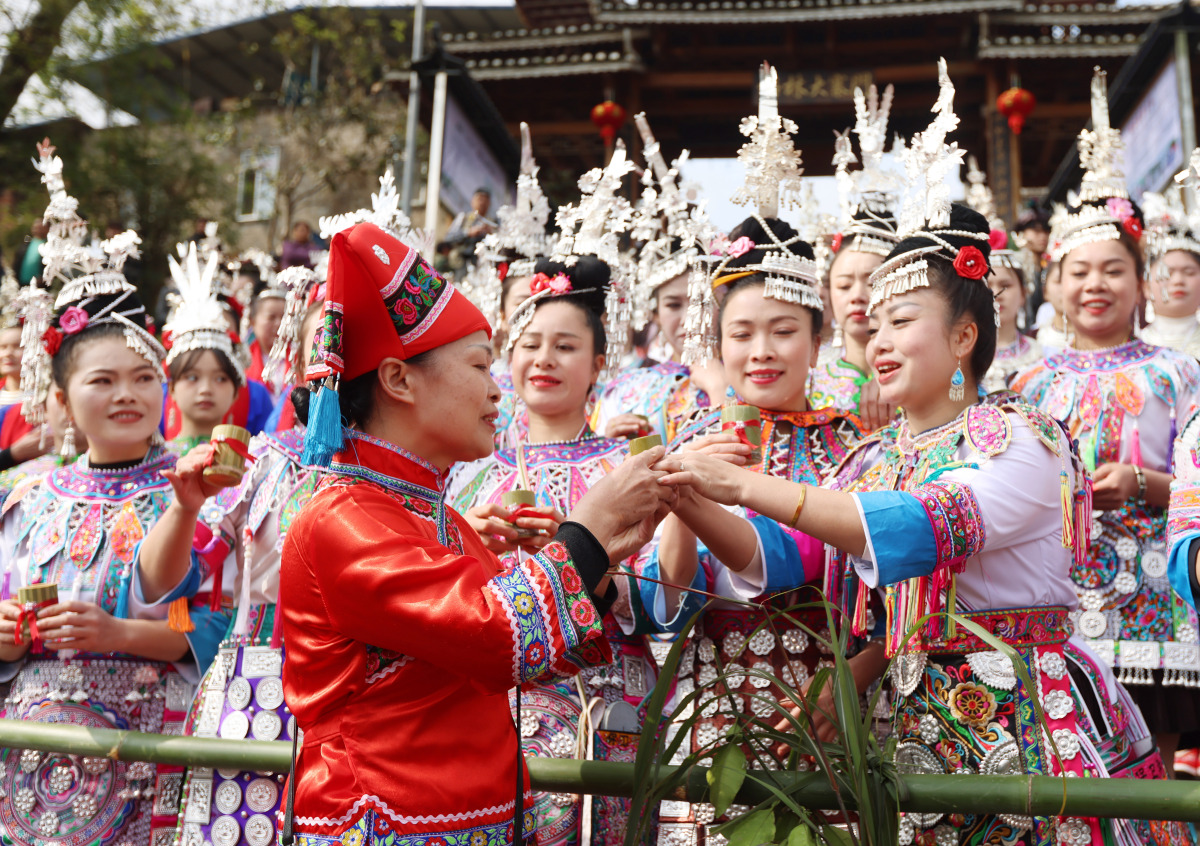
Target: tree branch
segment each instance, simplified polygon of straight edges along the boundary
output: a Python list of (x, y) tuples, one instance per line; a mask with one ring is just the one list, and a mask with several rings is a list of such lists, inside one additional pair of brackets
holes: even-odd
[(41, 0), (37, 11), (26, 26), (12, 32), (9, 37), (9, 49), (0, 68), (0, 127), (5, 122), (32, 76), (42, 71), (61, 42), (64, 23), (69, 16), (84, 0)]

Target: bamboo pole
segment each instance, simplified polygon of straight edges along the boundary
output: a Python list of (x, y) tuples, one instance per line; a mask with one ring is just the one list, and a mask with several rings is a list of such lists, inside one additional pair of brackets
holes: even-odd
[[(1064, 780), (1047, 776), (901, 775), (900, 780), (900, 809), (925, 813), (939, 812), (1005, 813), (1044, 816), (1058, 815), (1135, 818), (1200, 822), (1200, 782), (1123, 779), (1067, 779), (1064, 811)], [(291, 743), (167, 736), (2, 719), (0, 723), (0, 746), (126, 760), (280, 773), (290, 770)], [(529, 757), (528, 766), (535, 790), (626, 796), (633, 793), (633, 764)], [(836, 806), (832, 790), (821, 774), (785, 772), (752, 772), (739, 792), (737, 803), (755, 805), (769, 797), (769, 790), (754, 779), (768, 779), (794, 795), (800, 805), (829, 810)], [(706, 768), (694, 767), (677, 799), (703, 801), (707, 791)]]

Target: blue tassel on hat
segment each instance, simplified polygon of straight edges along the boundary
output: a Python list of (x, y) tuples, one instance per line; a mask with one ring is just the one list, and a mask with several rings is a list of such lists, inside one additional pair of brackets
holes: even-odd
[(302, 463), (307, 466), (329, 467), (334, 454), (343, 448), (343, 437), (339, 398), (334, 377), (330, 377), (318, 390), (311, 406), (306, 434)]

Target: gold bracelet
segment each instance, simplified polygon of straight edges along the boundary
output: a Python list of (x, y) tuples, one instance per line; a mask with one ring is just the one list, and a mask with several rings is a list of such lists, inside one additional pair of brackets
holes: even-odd
[(797, 504), (791, 520), (789, 524), (790, 528), (795, 528), (796, 524), (800, 517), (806, 500), (808, 486), (801, 483), (801, 490)]

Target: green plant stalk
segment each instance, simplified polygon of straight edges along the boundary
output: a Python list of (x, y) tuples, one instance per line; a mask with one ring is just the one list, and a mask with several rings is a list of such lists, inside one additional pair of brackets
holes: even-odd
[[(288, 772), (290, 765), (291, 743), (181, 737), (0, 719), (0, 746), (124, 760), (238, 769), (266, 772)], [(921, 812), (1055, 815), (1063, 802), (1063, 779), (1048, 776), (902, 775), (902, 810)], [(1121, 779), (1071, 779), (1067, 781), (1066, 815), (1074, 816), (1118, 817), (1200, 822), (1200, 782)], [(527, 762), (535, 789), (545, 791), (631, 796), (635, 789), (634, 764), (531, 757)], [(816, 773), (768, 772), (755, 771), (738, 792), (738, 804), (756, 805), (776, 796), (762, 781), (769, 780), (807, 808), (833, 809), (838, 803), (826, 777)], [(662, 775), (682, 776), (675, 798), (702, 802), (708, 790), (705, 767), (693, 767), (681, 774), (677, 767), (663, 766)]]

